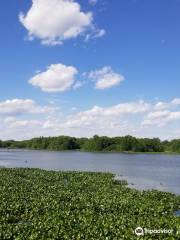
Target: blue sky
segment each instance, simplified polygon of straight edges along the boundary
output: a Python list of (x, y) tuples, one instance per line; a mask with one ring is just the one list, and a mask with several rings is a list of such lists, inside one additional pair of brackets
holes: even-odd
[(95, 134), (112, 136), (129, 134), (144, 137), (176, 138), (180, 137), (180, 73), (179, 69), (180, 57), (180, 0), (101, 0), (93, 1), (73, 0), (34, 0), (33, 6), (31, 0), (23, 1), (13, 1), (7, 0), (1, 2), (0, 13), (0, 28), (1, 32), (0, 45), (0, 62), (1, 66), (0, 77), (1, 81), (0, 94), (0, 118), (2, 122), (0, 138), (5, 139), (14, 138), (18, 139), (29, 138), (40, 135), (48, 136), (65, 134), (76, 136), (91, 136)]

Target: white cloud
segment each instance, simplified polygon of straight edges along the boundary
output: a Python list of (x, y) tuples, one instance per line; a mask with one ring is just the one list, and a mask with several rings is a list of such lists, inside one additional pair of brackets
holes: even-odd
[(49, 135), (56, 136), (59, 130), (57, 127), (57, 123), (56, 120), (52, 121), (48, 120), (44, 118), (38, 119), (29, 119), (27, 115), (25, 119), (23, 119), (18, 116), (18, 118), (8, 119), (4, 119), (4, 121), (1, 120), (0, 133), (1, 131), (1, 139), (19, 139), (19, 140), (23, 139), (27, 139), (35, 137), (44, 136), (51, 136)]
[(75, 81), (77, 82), (73, 85), (73, 89), (77, 89), (83, 86), (85, 83), (84, 81)]
[(23, 25), (28, 31), (28, 35), (30, 40), (34, 39), (35, 37), (41, 39), (42, 44), (49, 45), (55, 45), (62, 44), (64, 40), (78, 37), (79, 36), (94, 28), (93, 19), (93, 15), (90, 11), (86, 13), (82, 11), (79, 3), (73, 0), (32, 0), (32, 5), (26, 14), (20, 13), (19, 18), (20, 21)]
[(174, 135), (175, 129), (179, 126), (180, 128), (180, 109), (175, 110), (177, 111), (172, 110), (174, 107), (174, 103), (177, 107), (178, 101), (173, 100), (166, 104), (167, 109), (163, 110), (157, 110), (157, 103), (153, 104), (142, 100), (134, 102), (127, 102), (108, 107), (104, 107), (96, 106), (88, 110), (75, 113), (66, 119), (63, 124), (64, 128), (71, 129), (72, 133), (78, 131), (81, 129), (82, 133), (85, 131), (87, 135), (88, 133), (106, 135), (113, 136), (131, 134), (136, 136), (149, 137), (153, 137), (157, 136), (163, 138), (163, 139), (172, 138), (178, 134)]
[(162, 102), (162, 101), (155, 104), (155, 109), (158, 110), (162, 110), (170, 108), (174, 108), (180, 106), (180, 98), (176, 98), (171, 101), (169, 102)]
[(33, 100), (29, 99), (11, 99), (13, 100), (8, 100), (0, 102), (0, 115), (17, 115), (26, 113), (30, 113), (32, 114), (37, 113), (35, 114), (44, 113), (49, 113), (53, 111), (54, 109), (51, 107), (46, 106), (44, 107), (38, 106)]
[(92, 32), (87, 34), (85, 38), (86, 43), (87, 42), (92, 39), (96, 39), (104, 36), (105, 34), (106, 36), (106, 31), (103, 29), (94, 29)]
[(28, 128), (34, 129), (38, 128), (39, 129), (48, 129), (57, 128), (59, 121), (54, 120), (42, 119), (41, 120), (31, 119), (20, 120), (16, 118), (13, 118), (9, 117), (4, 119), (4, 123), (8, 125), (9, 128), (20, 129), (18, 128), (25, 129), (30, 129)]
[(96, 82), (95, 87), (96, 89), (100, 89), (101, 90), (110, 88), (118, 85), (125, 79), (124, 76), (118, 73), (114, 72), (110, 66), (106, 66), (99, 70), (91, 71), (88, 75), (88, 76), (91, 80)]
[(107, 32), (103, 29), (98, 29), (94, 32), (94, 36), (93, 37), (95, 38), (99, 38), (105, 35), (106, 33)]
[(95, 134), (111, 136), (120, 136), (129, 134), (141, 137), (159, 137), (163, 139), (178, 137), (180, 137), (179, 131), (180, 127), (180, 108), (179, 101), (175, 99), (171, 101), (161, 103), (166, 103), (166, 109), (157, 109), (158, 102), (152, 103), (141, 100), (139, 101), (125, 102), (110, 106), (103, 107), (101, 106), (94, 106), (86, 110), (79, 110), (80, 106), (71, 108), (63, 114), (62, 112), (61, 106), (57, 108), (55, 104), (59, 105), (59, 101), (50, 106), (40, 106), (35, 103), (35, 101), (28, 99), (25, 100), (21, 99), (15, 99), (13, 100), (8, 100), (0, 103), (0, 118), (1, 124), (0, 126), (1, 138), (6, 139), (23, 139), (39, 136), (67, 135), (76, 136), (92, 136)]
[(150, 126), (163, 127), (167, 125), (169, 123), (175, 121), (180, 120), (180, 111), (175, 111), (177, 112), (167, 110), (164, 110), (160, 111), (150, 112), (145, 118), (142, 123), (143, 126)]
[(180, 108), (179, 110), (180, 104), (180, 98), (176, 98), (169, 102), (159, 102), (152, 106), (151, 111), (145, 116), (143, 122), (142, 120), (142, 125), (147, 127), (150, 126), (163, 127), (170, 123), (180, 120)]
[(34, 128), (38, 127), (38, 128), (42, 126), (42, 122), (37, 120), (14, 120), (16, 121), (9, 122), (9, 127), (12, 128), (28, 128), (26, 129), (30, 128)]
[(180, 105), (180, 98), (176, 98), (170, 102), (172, 103), (172, 104), (176, 106)]
[(155, 108), (158, 112), (158, 110), (163, 110), (167, 108), (168, 106), (169, 108), (169, 103), (161, 102), (159, 102), (155, 104)]
[(78, 72), (78, 71), (75, 67), (71, 66), (66, 66), (62, 64), (53, 64), (49, 66), (48, 66), (46, 71), (42, 72), (39, 73), (30, 79), (29, 82), (31, 84), (34, 86), (41, 88), (42, 91), (49, 92), (62, 92), (67, 90), (74, 86), (76, 87), (80, 87), (80, 83), (76, 82), (75, 81), (75, 76)]
[[(148, 111), (150, 107), (150, 104), (146, 103), (143, 101), (139, 101), (137, 102), (123, 103), (113, 106), (104, 108), (97, 106), (95, 106), (89, 110), (81, 112), (69, 117), (65, 123), (65, 126), (68, 127), (76, 128), (80, 127), (103, 128), (101, 127), (106, 128), (110, 126), (121, 125), (122, 118), (128, 115), (131, 115), (143, 113)], [(118, 125), (117, 123), (119, 119), (120, 123)]]

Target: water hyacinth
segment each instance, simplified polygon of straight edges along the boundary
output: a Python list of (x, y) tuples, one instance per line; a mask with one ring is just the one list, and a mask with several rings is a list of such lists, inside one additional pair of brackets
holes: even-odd
[(65, 172), (58, 172), (33, 169), (0, 169), (0, 239), (13, 239), (20, 240), (29, 239), (33, 240), (56, 239), (63, 239), (71, 240), (75, 239), (96, 240), (103, 240), (138, 239), (133, 230), (139, 227), (150, 229), (173, 229), (172, 234), (156, 235), (158, 234), (144, 235), (142, 239), (179, 239), (178, 231), (180, 227), (180, 218), (174, 215), (174, 212), (180, 208), (180, 197), (169, 193), (154, 191), (145, 191), (141, 192), (137, 190), (128, 188), (124, 181), (119, 184), (112, 174), (106, 173)]

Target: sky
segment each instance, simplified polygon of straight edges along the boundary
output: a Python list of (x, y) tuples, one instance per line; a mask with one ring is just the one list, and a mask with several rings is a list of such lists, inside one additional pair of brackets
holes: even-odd
[(3, 0), (0, 4), (0, 117), (1, 124), (0, 129), (0, 139), (27, 139), (40, 136), (51, 136), (68, 135), (78, 137), (90, 137), (96, 134), (100, 135), (117, 136), (132, 135), (138, 137), (158, 137), (162, 139), (169, 139), (180, 138), (180, 73), (179, 69), (180, 59), (180, 0), (45, 0), (30, 0), (22, 1)]

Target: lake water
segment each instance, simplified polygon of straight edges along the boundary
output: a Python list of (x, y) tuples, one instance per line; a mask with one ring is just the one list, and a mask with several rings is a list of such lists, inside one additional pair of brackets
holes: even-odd
[(133, 154), (111, 153), (90, 153), (74, 151), (70, 152), (43, 151), (23, 150), (12, 150), (0, 149), (0, 167), (4, 167), (13, 168), (18, 167), (39, 168), (49, 170), (71, 170), (82, 171), (105, 172), (110, 172), (116, 174), (116, 178), (127, 180), (130, 187), (141, 189), (155, 189), (172, 192), (180, 195), (180, 155), (152, 154)]

